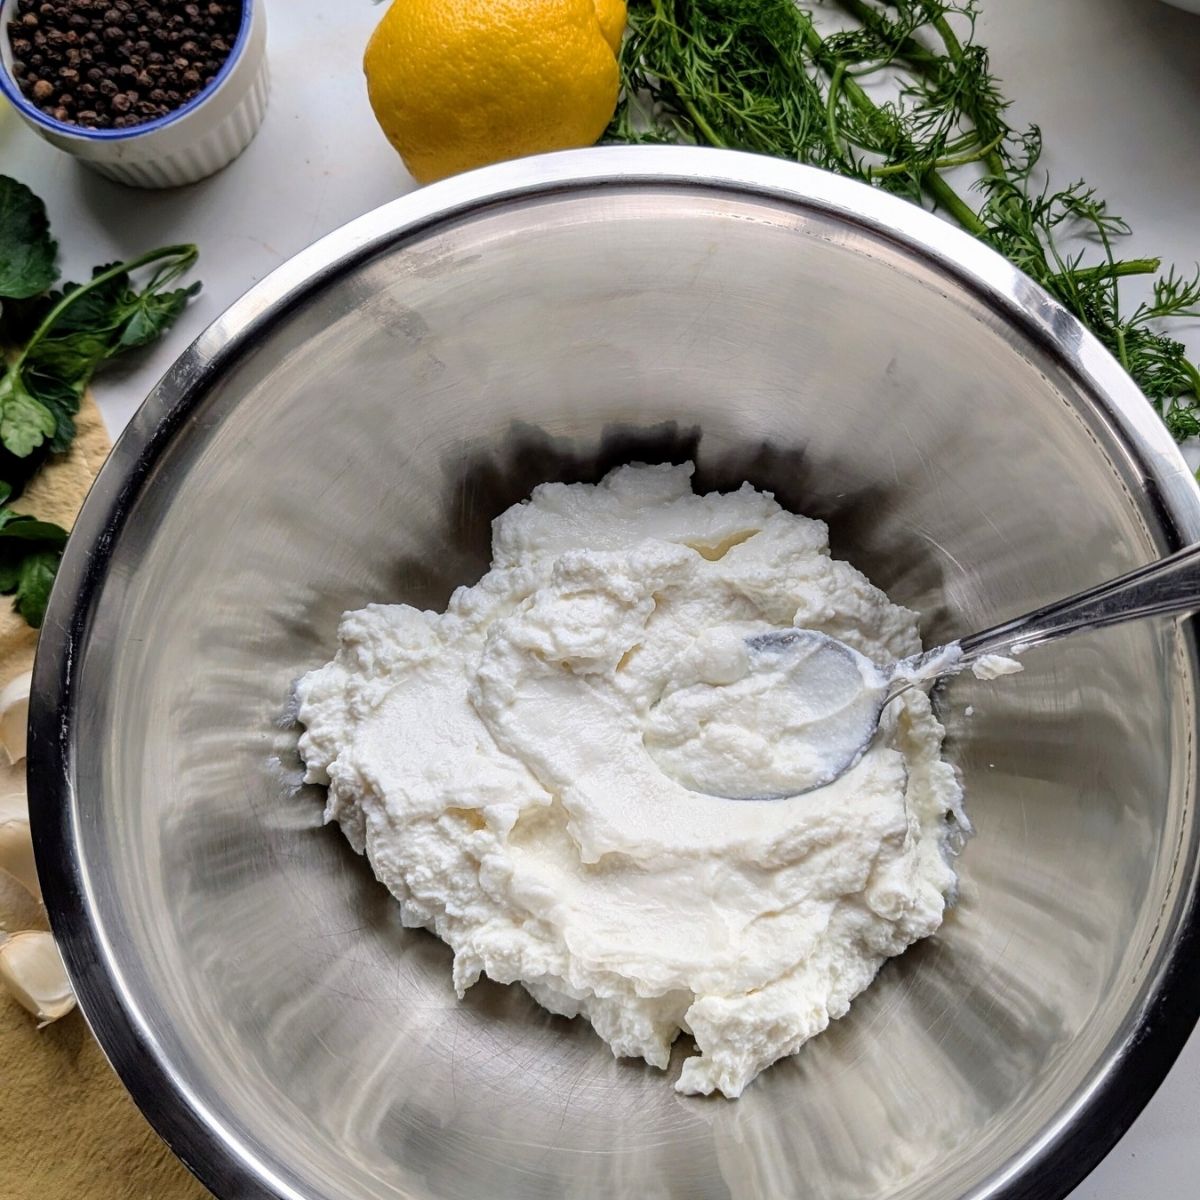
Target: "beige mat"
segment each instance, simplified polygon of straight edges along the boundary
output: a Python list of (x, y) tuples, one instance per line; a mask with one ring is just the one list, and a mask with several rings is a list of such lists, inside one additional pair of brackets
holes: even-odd
[[(0, 1200), (201, 1200), (210, 1196), (155, 1135), (113, 1073), (77, 1011), (41, 1031), (23, 1009), (0, 990)], [(79, 433), (70, 453), (42, 470), (14, 508), (69, 526), (111, 445), (99, 414), (89, 396), (78, 418)], [(0, 596), (0, 686), (32, 665), (36, 634), (12, 611), (10, 598)]]

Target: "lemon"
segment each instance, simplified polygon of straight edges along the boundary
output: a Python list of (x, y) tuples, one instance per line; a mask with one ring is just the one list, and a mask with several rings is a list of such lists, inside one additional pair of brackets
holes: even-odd
[(589, 145), (599, 138), (615, 110), (619, 85), (617, 54), (626, 19), (625, 0), (394, 0), (367, 45), (364, 64), (370, 102), (383, 131), (417, 181), (424, 183), (486, 164), (535, 153)]
[(594, 0), (594, 4), (603, 35), (616, 56), (619, 51), (625, 28), (627, 12), (625, 0)]

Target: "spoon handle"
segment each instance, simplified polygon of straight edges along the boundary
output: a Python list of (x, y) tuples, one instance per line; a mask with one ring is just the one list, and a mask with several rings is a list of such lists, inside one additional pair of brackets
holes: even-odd
[(1187, 613), (1200, 609), (1200, 543), (1111, 580), (1012, 620), (960, 640), (964, 663), (988, 653), (1019, 652), (1084, 630), (1097, 629), (1148, 616)]

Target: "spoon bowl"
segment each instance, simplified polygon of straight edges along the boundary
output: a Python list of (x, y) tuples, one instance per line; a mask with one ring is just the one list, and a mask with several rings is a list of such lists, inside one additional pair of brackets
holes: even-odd
[[(849, 645), (817, 630), (795, 628), (753, 635), (745, 639), (748, 668), (756, 683), (767, 685), (783, 719), (772, 723), (772, 749), (768, 760), (753, 764), (745, 776), (723, 780), (724, 789), (716, 793), (731, 799), (775, 800), (825, 787), (847, 773), (859, 762), (876, 734), (884, 707), (893, 696), (891, 676)], [(731, 709), (744, 707), (734, 685)], [(774, 713), (762, 714), (761, 710), (753, 715), (770, 719)]]
[(877, 734), (884, 707), (913, 686), (930, 687), (940, 680), (970, 668), (979, 678), (992, 679), (1021, 671), (1021, 665), (1001, 652), (1043, 645), (1083, 631), (1105, 628), (1141, 618), (1189, 613), (1200, 607), (1200, 547), (1199, 543), (1108, 581), (976, 634), (880, 668), (845, 643), (815, 630), (790, 628), (747, 636), (746, 674), (738, 678), (728, 696), (731, 716), (747, 695), (760, 699), (764, 690), (775, 689), (769, 706), (758, 702), (750, 716), (771, 721), (773, 752), (769, 762), (756, 764), (732, 788), (728, 770), (701, 759), (708, 771), (697, 790), (732, 799), (780, 799), (814, 790), (840, 779), (859, 762)]

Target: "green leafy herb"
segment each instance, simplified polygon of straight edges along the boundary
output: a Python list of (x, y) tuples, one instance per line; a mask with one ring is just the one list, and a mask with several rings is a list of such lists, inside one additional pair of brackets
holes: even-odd
[(197, 261), (196, 246), (184, 244), (157, 249), (126, 262), (96, 267), (89, 281), (50, 292), (56, 280), (55, 253), (44, 206), (24, 185), (0, 175), (0, 298), (5, 304), (0, 336), (18, 344), (0, 348), (0, 594), (15, 595), (15, 607), (32, 626), (40, 625), (67, 533), (57, 526), (13, 511), (8, 504), (48, 455), (66, 452), (75, 436), (74, 419), (93, 373), (105, 362), (153, 342), (170, 328), (201, 285), (173, 286)]
[(0, 594), (15, 595), (15, 609), (35, 629), (42, 624), (51, 588), (68, 534), (66, 530), (55, 524), (17, 513), (6, 505), (12, 491), (7, 484), (0, 484)]
[(0, 300), (22, 300), (37, 296), (51, 288), (58, 277), (55, 262), (57, 247), (50, 234), (49, 223), (44, 204), (28, 187), (8, 177), (0, 176)]
[[(684, 142), (755, 151), (824, 167), (937, 209), (1023, 269), (1083, 321), (1122, 363), (1179, 439), (1200, 434), (1200, 371), (1163, 323), (1200, 316), (1200, 278), (1161, 272), (1159, 259), (1118, 259), (1112, 247), (1129, 229), (1083, 181), (1052, 189), (1039, 167), (1042, 145), (1039, 129), (1013, 130), (1006, 118), (1008, 104), (991, 69), (986, 49), (974, 42), (977, 0), (832, 0), (850, 28), (825, 34), (793, 0), (629, 0), (628, 33), (621, 52), (623, 94), (607, 136), (617, 141)], [(1127, 276), (1154, 276), (1151, 299), (1130, 308), (1121, 296), (1120, 281)], [(966, 173), (977, 202), (971, 205), (948, 177)], [(887, 98), (876, 98), (872, 81), (886, 86)]]
[[(46, 443), (52, 452), (65, 452), (74, 436), (74, 418), (86, 387), (98, 365), (127, 351), (148, 344), (168, 329), (200, 286), (169, 288), (198, 258), (195, 246), (179, 245), (153, 251), (127, 263), (96, 268), (89, 283), (71, 284), (48, 298), (46, 314), (0, 380), (0, 443), (12, 454), (22, 458)], [(130, 282), (133, 271), (156, 264), (156, 269), (141, 291)]]

